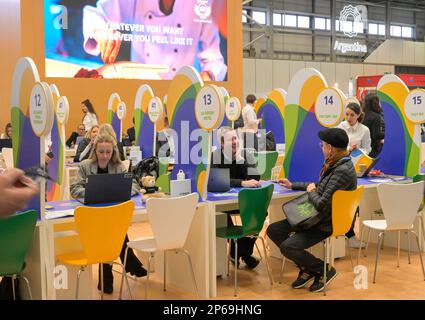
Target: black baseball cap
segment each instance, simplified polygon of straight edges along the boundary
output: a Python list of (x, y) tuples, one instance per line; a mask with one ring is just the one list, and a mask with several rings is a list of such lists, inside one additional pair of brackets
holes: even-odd
[(337, 128), (330, 128), (320, 131), (319, 131), (318, 135), (321, 140), (329, 144), (334, 147), (342, 149), (347, 148), (349, 141), (348, 135), (347, 134), (343, 129)]

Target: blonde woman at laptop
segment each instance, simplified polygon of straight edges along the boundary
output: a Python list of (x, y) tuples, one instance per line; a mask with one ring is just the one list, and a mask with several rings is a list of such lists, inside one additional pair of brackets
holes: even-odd
[[(72, 184), (70, 189), (72, 197), (76, 199), (80, 198), (84, 198), (87, 179), (87, 175), (126, 173), (127, 169), (120, 160), (116, 139), (112, 136), (108, 134), (99, 134), (95, 140), (92, 154), (90, 158), (80, 163), (75, 184)], [(145, 276), (147, 273), (140, 262), (131, 250), (129, 250), (127, 256), (126, 270), (132, 274), (140, 277)], [(103, 264), (104, 288), (104, 292), (109, 294), (113, 292), (113, 282), (112, 265)], [(136, 194), (139, 193), (140, 189), (138, 182), (133, 178), (132, 190), (132, 194)], [(126, 237), (120, 256), (122, 262), (124, 262), (124, 258), (126, 243), (130, 240)], [(99, 280), (98, 288), (100, 291), (100, 278)]]

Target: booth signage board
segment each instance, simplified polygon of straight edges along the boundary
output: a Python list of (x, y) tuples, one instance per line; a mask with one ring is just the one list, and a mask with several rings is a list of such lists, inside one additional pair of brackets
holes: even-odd
[(339, 124), (343, 116), (343, 112), (344, 104), (343, 99), (340, 93), (334, 88), (327, 88), (319, 94), (316, 100), (315, 107), (315, 114), (318, 121), (321, 125), (328, 128), (333, 127)]
[(41, 83), (36, 83), (32, 90), (31, 94), (30, 103), (30, 122), (35, 134), (40, 137), (48, 133), (49, 125), (50, 118), (52, 117), (50, 108), (48, 106), (48, 101), (46, 89), (44, 87)]
[(239, 99), (235, 97), (233, 97), (229, 99), (226, 104), (226, 111), (225, 109), (226, 116), (229, 121), (236, 121), (240, 117), (241, 111), (241, 105)]
[(207, 85), (200, 90), (196, 98), (195, 105), (195, 116), (200, 128), (207, 131), (211, 131), (217, 128), (222, 122), (224, 118), (224, 99), (221, 93), (219, 88), (213, 85)]
[(126, 114), (126, 105), (122, 100), (118, 105), (116, 114), (118, 118), (118, 119), (122, 121), (125, 118)]
[(415, 89), (410, 92), (405, 101), (404, 105), (404, 109), (407, 119), (416, 124), (420, 124), (425, 122), (425, 89)]
[(163, 105), (161, 99), (157, 98), (159, 97), (155, 97), (150, 100), (148, 108), (148, 116), (152, 123), (156, 123), (158, 120), (162, 118), (163, 112)]
[(56, 113), (58, 121), (60, 124), (64, 124), (68, 121), (69, 113), (69, 103), (67, 98), (63, 96), (58, 99)]

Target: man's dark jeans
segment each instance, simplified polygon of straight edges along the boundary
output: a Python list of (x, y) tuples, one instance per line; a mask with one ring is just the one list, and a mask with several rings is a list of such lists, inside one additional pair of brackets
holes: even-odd
[(291, 235), (294, 231), (287, 220), (283, 220), (269, 225), (267, 232), (268, 237), (279, 247), (282, 254), (287, 258), (291, 260), (303, 271), (315, 276), (319, 276), (323, 274), (323, 261), (305, 250), (322, 241), (331, 235), (331, 232), (326, 232), (313, 228), (305, 231), (297, 232)]

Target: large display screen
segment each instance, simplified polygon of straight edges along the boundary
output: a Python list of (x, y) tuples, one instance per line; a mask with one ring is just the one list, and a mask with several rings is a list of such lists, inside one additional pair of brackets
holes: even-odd
[(227, 81), (227, 0), (55, 0), (44, 0), (46, 77), (73, 78), (145, 79), (152, 80), (171, 80), (179, 69), (184, 66), (192, 66), (199, 71), (204, 80)]

